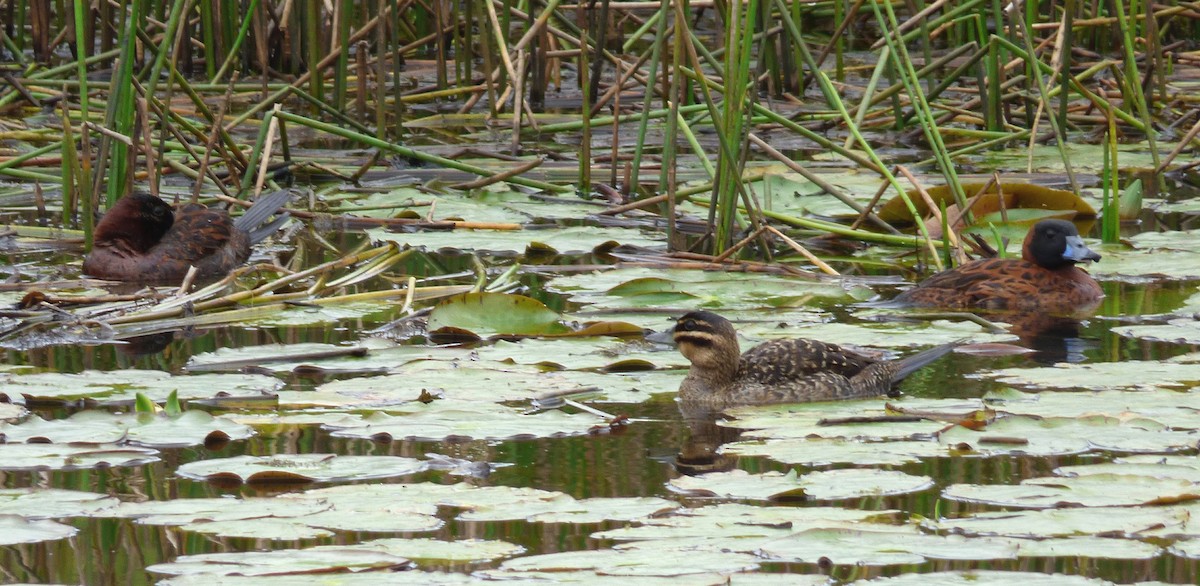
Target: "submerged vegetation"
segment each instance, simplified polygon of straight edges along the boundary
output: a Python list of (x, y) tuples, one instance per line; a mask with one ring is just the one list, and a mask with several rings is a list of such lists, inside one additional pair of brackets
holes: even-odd
[[(83, 2), (0, 0), (0, 303), (0, 556), (3, 580), (174, 584), (338, 578), (342, 583), (407, 581), (444, 584), (495, 580), (822, 584), (888, 576), (955, 583), (1197, 581), (1200, 532), (1190, 523), (1200, 489), (1196, 458), (1200, 249), (1194, 229), (1200, 169), (1200, 7), (1194, 3), (781, 0), (564, 3), (559, 0), (202, 0)], [(751, 342), (789, 336), (896, 350), (962, 342), (962, 352), (908, 378), (905, 398), (735, 409), (720, 421), (683, 421), (671, 400), (686, 370), (684, 357), (642, 339), (685, 312), (705, 308), (728, 315)], [(220, 279), (117, 286), (80, 274), (100, 214), (131, 191), (242, 211), (262, 193), (290, 188), (289, 222), (243, 266)], [(1095, 319), (905, 311), (857, 303), (890, 295), (900, 278), (986, 256), (1014, 255), (1029, 225), (1048, 216), (1073, 220), (1105, 257), (1093, 270), (1107, 294)]]

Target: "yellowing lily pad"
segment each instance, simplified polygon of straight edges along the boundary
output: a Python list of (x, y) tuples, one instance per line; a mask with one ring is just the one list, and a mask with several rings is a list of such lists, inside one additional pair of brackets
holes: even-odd
[(430, 315), (427, 328), (433, 333), (441, 328), (454, 328), (470, 331), (482, 337), (498, 334), (517, 335), (536, 335), (559, 334), (567, 332), (568, 328), (561, 323), (559, 314), (535, 299), (519, 295), (483, 292), (458, 295), (445, 300), (438, 304)]

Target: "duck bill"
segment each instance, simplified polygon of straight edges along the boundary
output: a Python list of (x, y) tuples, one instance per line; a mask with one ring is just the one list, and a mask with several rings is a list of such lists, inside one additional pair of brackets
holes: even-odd
[(1075, 262), (1095, 262), (1101, 260), (1101, 256), (1086, 246), (1081, 237), (1077, 236), (1071, 236), (1066, 238), (1066, 248), (1063, 253), (1063, 259)]

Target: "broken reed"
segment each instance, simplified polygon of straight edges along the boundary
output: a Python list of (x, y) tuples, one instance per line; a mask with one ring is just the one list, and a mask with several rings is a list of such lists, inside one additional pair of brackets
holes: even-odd
[[(949, 184), (956, 185), (954, 156), (1041, 139), (1064, 145), (1066, 129), (1118, 121), (1122, 131), (1155, 140), (1155, 130), (1191, 113), (1165, 109), (1169, 69), (1200, 33), (1200, 12), (1190, 3), (1036, 3), (1012, 11), (996, 0), (959, 0), (934, 4), (843, 0), (800, 2), (791, 0), (583, 3), (499, 0), (373, 0), (294, 3), (281, 0), (119, 0), (99, 3), (7, 2), (0, 9), (5, 26), (3, 44), (17, 62), (0, 94), (0, 108), (61, 97), (61, 117), (75, 127), (41, 146), (58, 149), (70, 170), (55, 175), (22, 168), (19, 158), (0, 161), (0, 173), (26, 180), (64, 183), (67, 218), (144, 182), (154, 191), (163, 172), (188, 172), (207, 185), (237, 196), (267, 180), (255, 153), (243, 152), (247, 132), (261, 136), (275, 104), (287, 104), (278, 118), (407, 156), (409, 108), (486, 115), (514, 131), (510, 148), (518, 155), (528, 137), (584, 130), (584, 140), (621, 142), (622, 121), (637, 124), (632, 147), (594, 150), (607, 158), (608, 173), (593, 173), (593, 150), (582, 148), (577, 189), (590, 192), (599, 177), (617, 177), (624, 192), (678, 194), (677, 171), (696, 164), (708, 175), (716, 253), (731, 245), (739, 229), (762, 223), (757, 196), (745, 183), (745, 163), (762, 152), (751, 146), (762, 123), (772, 123), (775, 139), (791, 132), (882, 176), (896, 193), (905, 189), (872, 148), (871, 130), (890, 128), (913, 136), (932, 150), (931, 163)], [(557, 92), (556, 111), (576, 111), (580, 124), (538, 125), (536, 116)], [(871, 50), (866, 84), (851, 81), (847, 52)], [(711, 128), (717, 146), (704, 147), (696, 134)], [(1092, 63), (1078, 61), (1087, 50), (1105, 56)]]

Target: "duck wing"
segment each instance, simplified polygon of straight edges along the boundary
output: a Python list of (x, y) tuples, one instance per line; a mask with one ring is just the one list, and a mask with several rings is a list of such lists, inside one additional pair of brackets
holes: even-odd
[(767, 384), (773, 384), (796, 380), (822, 373), (834, 374), (843, 377), (852, 377), (874, 362), (875, 360), (836, 345), (808, 339), (786, 339), (768, 341), (745, 352), (740, 359), (740, 369), (753, 378)]

